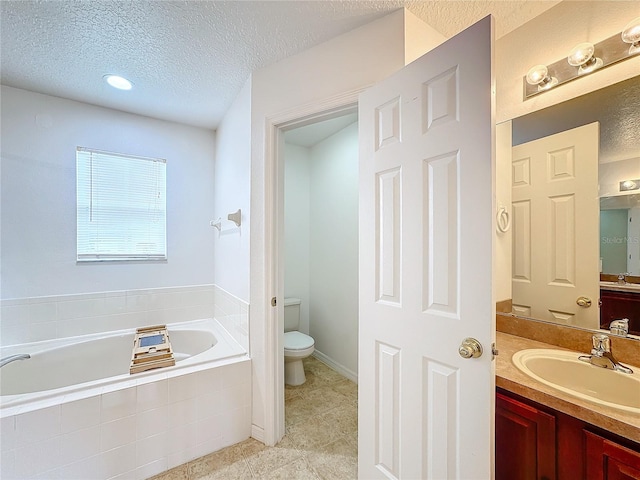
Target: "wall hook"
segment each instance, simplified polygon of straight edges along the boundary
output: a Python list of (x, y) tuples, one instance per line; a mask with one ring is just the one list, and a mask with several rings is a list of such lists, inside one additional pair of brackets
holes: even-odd
[(210, 226), (217, 228), (220, 233), (221, 229), (221, 217), (219, 217), (214, 223), (213, 219), (211, 222), (210, 220)]
[(239, 209), (234, 213), (232, 213), (228, 214), (228, 220), (232, 221), (236, 224), (237, 228), (241, 226), (241, 209)]

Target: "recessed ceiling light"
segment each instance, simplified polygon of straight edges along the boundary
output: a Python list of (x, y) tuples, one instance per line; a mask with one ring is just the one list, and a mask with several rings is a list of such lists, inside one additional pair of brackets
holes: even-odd
[(113, 87), (122, 90), (130, 90), (133, 86), (130, 81), (120, 76), (111, 74), (108, 74), (103, 77), (106, 82)]

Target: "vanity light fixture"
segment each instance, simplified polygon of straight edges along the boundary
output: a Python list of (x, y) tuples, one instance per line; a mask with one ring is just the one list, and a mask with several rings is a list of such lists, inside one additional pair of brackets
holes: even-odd
[(629, 180), (621, 181), (619, 184), (619, 190), (620, 192), (629, 191), (640, 190), (640, 179), (632, 179), (634, 180)]
[(627, 24), (623, 30), (621, 34), (622, 41), (626, 43), (631, 45), (628, 51), (629, 55), (634, 55), (640, 52), (640, 16)]
[(595, 56), (595, 46), (591, 43), (585, 42), (577, 45), (572, 49), (567, 58), (569, 65), (576, 67), (578, 67), (578, 75), (582, 75), (590, 73), (603, 66), (603, 60)]
[(128, 90), (132, 89), (133, 85), (130, 81), (123, 77), (117, 75), (111, 74), (103, 75), (103, 79), (111, 86), (117, 89), (124, 90)]
[(637, 56), (640, 52), (640, 16), (627, 24), (621, 32), (597, 43), (582, 42), (573, 48), (567, 57), (550, 64), (542, 65), (537, 65), (531, 68), (523, 78), (524, 94), (524, 100), (548, 90), (557, 85), (561, 85), (621, 61)]
[(548, 72), (548, 68), (544, 65), (540, 64), (533, 67), (528, 71), (526, 76), (526, 80), (529, 85), (537, 85), (538, 91), (542, 91), (547, 90), (558, 84), (557, 78), (549, 76)]

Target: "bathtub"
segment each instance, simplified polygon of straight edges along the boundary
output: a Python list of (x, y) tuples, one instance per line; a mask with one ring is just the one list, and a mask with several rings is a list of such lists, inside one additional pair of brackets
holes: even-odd
[(56, 478), (109, 479), (122, 475), (127, 478), (146, 478), (249, 437), (250, 431), (251, 368), (248, 354), (214, 318), (167, 325), (177, 365), (129, 375), (129, 367), (135, 330), (131, 329), (0, 348), (0, 357), (27, 352), (31, 358), (10, 363), (0, 369), (0, 445), (2, 449), (1, 479), (35, 477)]

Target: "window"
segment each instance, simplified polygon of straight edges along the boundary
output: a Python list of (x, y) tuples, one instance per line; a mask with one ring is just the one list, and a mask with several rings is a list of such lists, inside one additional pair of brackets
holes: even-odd
[(78, 147), (76, 152), (77, 170), (77, 261), (90, 261), (161, 260), (167, 258), (166, 249), (166, 160), (111, 153)]

